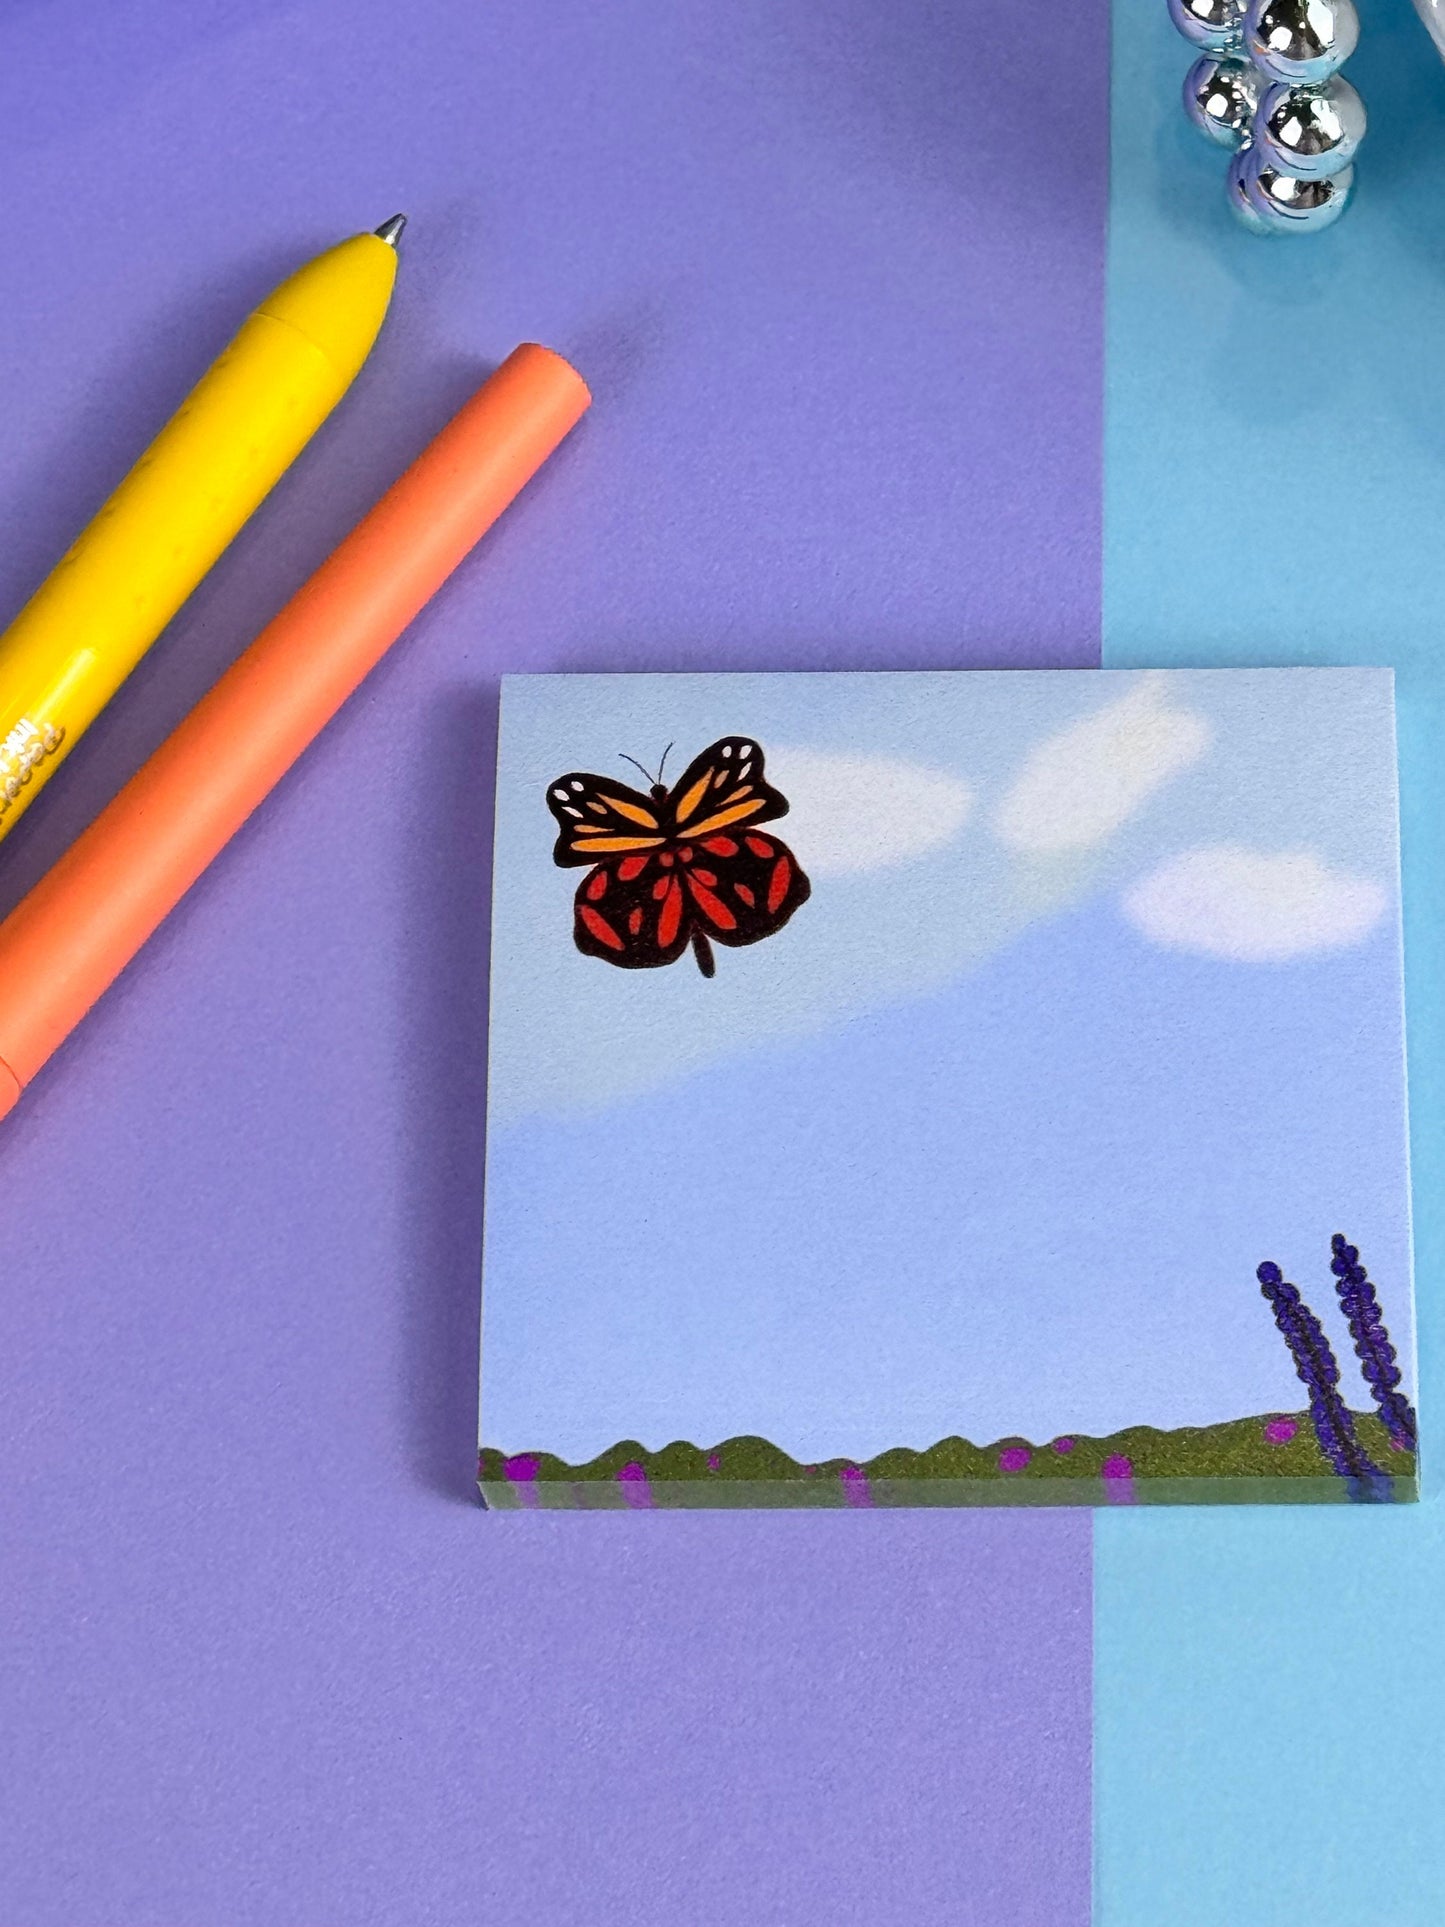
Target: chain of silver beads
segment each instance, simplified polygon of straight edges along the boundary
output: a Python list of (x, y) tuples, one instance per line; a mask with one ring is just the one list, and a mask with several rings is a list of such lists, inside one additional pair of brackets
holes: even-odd
[(1167, 0), (1170, 16), (1182, 36), (1201, 52), (1184, 81), (1184, 104), (1190, 119), (1216, 144), (1232, 150), (1226, 195), (1233, 211), (1246, 227), (1258, 234), (1316, 233), (1334, 224), (1348, 205), (1354, 186), (1354, 158), (1367, 126), (1361, 97), (1339, 71), (1356, 47), (1360, 27), (1353, 0)]

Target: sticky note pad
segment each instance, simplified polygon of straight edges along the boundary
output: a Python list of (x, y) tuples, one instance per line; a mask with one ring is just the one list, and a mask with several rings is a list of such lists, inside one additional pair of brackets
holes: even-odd
[(593, 1508), (1400, 1501), (1416, 1496), (1416, 1417), (1392, 675), (1387, 670), (512, 676), (503, 684), (496, 815), (479, 1476), (488, 1506)]

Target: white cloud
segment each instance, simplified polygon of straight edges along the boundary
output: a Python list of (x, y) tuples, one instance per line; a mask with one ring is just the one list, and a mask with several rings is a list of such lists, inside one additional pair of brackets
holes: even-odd
[(1160, 944), (1243, 961), (1278, 962), (1311, 952), (1344, 948), (1362, 939), (1386, 910), (1386, 890), (1375, 881), (1328, 868), (1318, 855), (1308, 850), (1266, 853), (1231, 844), (1196, 848), (1168, 860), (1132, 887), (1122, 899), (1126, 916), (1145, 935)]
[(1168, 704), (1163, 677), (1141, 678), (1120, 698), (1045, 740), (1032, 751), (993, 815), (996, 834), (1008, 846), (1033, 855), (1088, 849), (1107, 840), (1157, 789), (1202, 756), (1211, 741), (1210, 723), (1195, 711)]
[(880, 756), (835, 754), (806, 748), (785, 746), (768, 750), (767, 775), (790, 801), (790, 814), (783, 831), (808, 872), (814, 876), (871, 870), (905, 862), (952, 841), (970, 814), (974, 798), (968, 786), (956, 777), (916, 763)]

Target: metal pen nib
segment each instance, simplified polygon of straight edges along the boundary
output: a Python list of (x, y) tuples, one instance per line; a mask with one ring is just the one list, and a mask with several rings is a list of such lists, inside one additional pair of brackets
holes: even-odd
[(376, 236), (395, 249), (408, 219), (404, 214), (397, 214), (383, 223), (374, 231)]

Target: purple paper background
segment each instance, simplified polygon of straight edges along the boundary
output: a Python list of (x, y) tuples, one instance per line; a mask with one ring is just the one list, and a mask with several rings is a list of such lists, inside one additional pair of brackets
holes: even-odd
[(594, 416), (32, 1090), (0, 1140), (4, 1588), (0, 1588), (0, 1914), (29, 1927), (239, 1927), (387, 1923), (1080, 1927), (1089, 1914), (1089, 1520), (1075, 1516), (492, 1518), (471, 1504), (482, 1112), (488, 790), (495, 673), (504, 668), (1090, 664), (1097, 660), (1102, 257), (1107, 137), (1105, 1), (1029, 14), (977, 0), (769, 0), (475, 5), (475, 0), (72, 6), (27, 0), (0, 22), (0, 169), (7, 184), (6, 419), (0, 435), (0, 607), (15, 607), (256, 297), (308, 250), (403, 207), (414, 217), (393, 321), (350, 401), (0, 853), (0, 906), (32, 880), (494, 361), (528, 334), (573, 353), (596, 387)]

